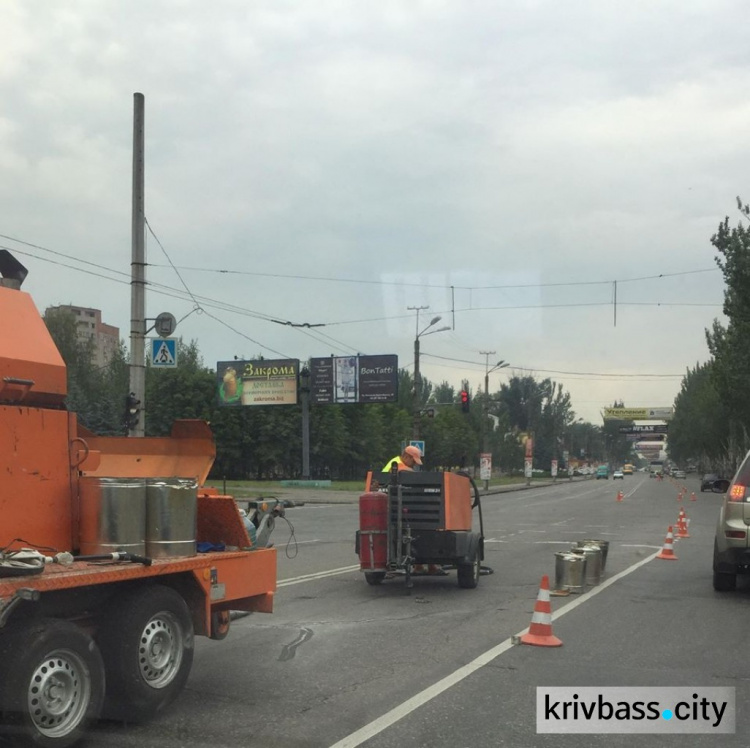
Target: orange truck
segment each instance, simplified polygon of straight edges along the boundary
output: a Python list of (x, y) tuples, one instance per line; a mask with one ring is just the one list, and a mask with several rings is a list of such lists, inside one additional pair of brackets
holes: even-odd
[(199, 421), (176, 421), (169, 438), (100, 437), (85, 429), (65, 406), (67, 386), (65, 365), (30, 296), (20, 289), (27, 272), (6, 250), (0, 253), (0, 315), (5, 321), (0, 339), (0, 708), (0, 734), (29, 745), (63, 748), (77, 742), (100, 716), (131, 721), (146, 720), (174, 700), (184, 687), (191, 669), (195, 636), (223, 639), (229, 631), (231, 611), (272, 612), (276, 580), (276, 551), (264, 542), (281, 510), (280, 504), (257, 506), (253, 524), (243, 520), (235, 500), (203, 485), (215, 457), (215, 445), (207, 423)]

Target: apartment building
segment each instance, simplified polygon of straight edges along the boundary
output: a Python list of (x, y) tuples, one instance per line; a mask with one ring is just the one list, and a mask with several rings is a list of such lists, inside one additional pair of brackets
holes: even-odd
[(82, 340), (94, 340), (94, 363), (98, 366), (105, 366), (117, 350), (120, 340), (119, 328), (102, 322), (100, 310), (69, 305), (61, 305), (50, 308), (56, 310), (64, 311), (73, 315), (76, 321), (78, 338)]

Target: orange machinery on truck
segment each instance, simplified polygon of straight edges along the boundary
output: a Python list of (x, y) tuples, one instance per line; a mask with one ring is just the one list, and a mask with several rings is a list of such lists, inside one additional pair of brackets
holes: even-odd
[[(0, 255), (0, 317), (4, 320), (0, 343), (0, 694), (0, 733), (30, 744), (59, 748), (75, 743), (99, 714), (128, 721), (146, 719), (170, 703), (184, 687), (192, 664), (194, 635), (223, 639), (228, 632), (231, 610), (271, 612), (276, 584), (276, 553), (248, 532), (233, 498), (202, 487), (216, 454), (209, 425), (200, 421), (177, 421), (169, 438), (98, 437), (81, 426), (66, 408), (66, 367), (30, 296), (19, 289), (27, 271), (5, 250)], [(118, 483), (128, 489), (166, 478), (192, 484), (184, 511), (193, 511), (193, 538), (186, 537), (150, 558), (136, 546), (115, 547), (119, 523), (131, 529), (142, 508), (143, 492), (119, 495), (119, 514), (103, 501)], [(266, 532), (282, 509), (277, 506), (259, 508)], [(179, 547), (179, 557), (170, 553), (170, 547)], [(158, 520), (169, 525), (168, 514)]]

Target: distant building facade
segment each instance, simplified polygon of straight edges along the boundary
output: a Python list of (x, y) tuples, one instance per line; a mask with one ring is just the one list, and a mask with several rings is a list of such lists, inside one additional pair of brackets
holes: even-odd
[(112, 358), (119, 347), (120, 339), (119, 328), (102, 322), (100, 310), (69, 305), (60, 305), (47, 309), (57, 310), (69, 313), (73, 316), (76, 322), (77, 336), (80, 341), (92, 340), (94, 344), (94, 364), (99, 367), (106, 366)]

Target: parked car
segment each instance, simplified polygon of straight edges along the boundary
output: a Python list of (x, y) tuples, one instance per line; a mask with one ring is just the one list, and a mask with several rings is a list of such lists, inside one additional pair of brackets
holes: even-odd
[(701, 492), (707, 491), (711, 491), (715, 481), (720, 480), (720, 476), (717, 474), (711, 473), (713, 474), (704, 474), (701, 480), (701, 484), (700, 488)]
[(624, 474), (622, 470), (620, 469), (616, 469), (613, 473), (613, 477), (612, 475), (613, 480), (616, 479), (620, 479), (624, 480)]
[(725, 493), (720, 511), (715, 535), (713, 557), (713, 588), (718, 591), (730, 591), (735, 589), (737, 574), (750, 574), (750, 548), (748, 544), (748, 533), (750, 522), (750, 453), (749, 451), (731, 482), (723, 479), (718, 479), (713, 482), (711, 490), (717, 493)]

